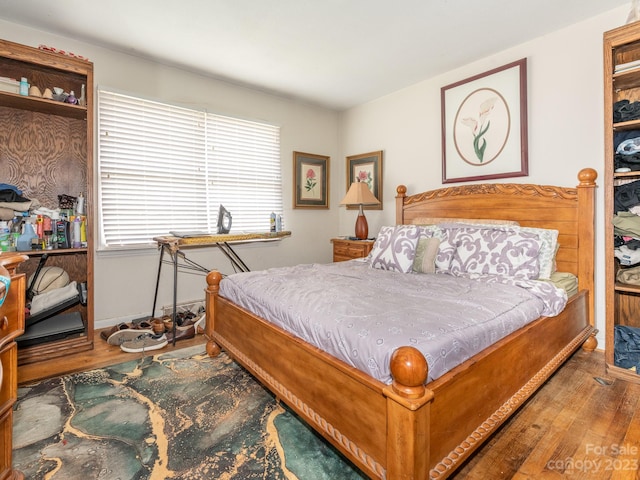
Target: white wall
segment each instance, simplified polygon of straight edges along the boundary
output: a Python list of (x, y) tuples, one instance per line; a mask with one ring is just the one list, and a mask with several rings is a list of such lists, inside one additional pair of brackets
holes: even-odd
[[(409, 194), (442, 187), (440, 93), (442, 87), (522, 58), (527, 57), (528, 81), (528, 148), (529, 176), (513, 178), (507, 181), (575, 186), (578, 182), (576, 175), (581, 168), (590, 167), (598, 171), (598, 181), (603, 183), (603, 68), (602, 37), (604, 32), (624, 24), (628, 11), (628, 7), (622, 7), (551, 34), (511, 48), (492, 56), (349, 110), (340, 115), (341, 152), (343, 156), (380, 149), (384, 150), (384, 210), (366, 212), (371, 232), (375, 232), (383, 225), (393, 224), (395, 220), (395, 187), (400, 184), (407, 185)], [(599, 349), (604, 347), (604, 227), (604, 187), (597, 190), (596, 249), (596, 326), (599, 330)], [(340, 211), (339, 234), (349, 234), (353, 228), (353, 212)]]
[[(8, 40), (36, 47), (43, 44), (73, 52), (89, 58), (94, 64), (95, 84), (107, 86), (147, 97), (185, 105), (202, 106), (216, 113), (272, 123), (281, 126), (281, 145), (285, 228), (292, 231), (292, 236), (281, 241), (262, 244), (240, 245), (236, 249), (252, 270), (281, 265), (331, 261), (332, 251), (329, 239), (337, 234), (340, 189), (330, 197), (331, 208), (327, 210), (292, 209), (293, 188), (292, 183), (292, 151), (300, 151), (330, 156), (330, 184), (343, 186), (344, 178), (338, 154), (338, 116), (334, 111), (227, 83), (144, 60), (133, 56), (104, 49), (0, 20), (0, 36)], [(157, 249), (112, 255), (97, 253), (95, 263), (95, 323), (98, 328), (151, 313), (159, 255)], [(194, 275), (179, 275), (179, 301), (189, 301), (204, 298), (205, 277)], [(214, 248), (191, 250), (190, 257), (207, 268), (219, 268), (226, 273), (233, 272), (227, 260)], [(170, 265), (164, 265), (158, 303), (159, 307), (172, 304)], [(264, 226), (268, 229), (268, 217)]]

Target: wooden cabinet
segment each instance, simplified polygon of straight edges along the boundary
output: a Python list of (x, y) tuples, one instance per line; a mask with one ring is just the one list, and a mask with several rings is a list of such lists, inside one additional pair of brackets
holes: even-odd
[(625, 283), (620, 281), (619, 272), (632, 266), (622, 264), (614, 255), (616, 242), (613, 222), (617, 217), (615, 194), (624, 185), (637, 181), (640, 189), (640, 169), (627, 172), (616, 171), (628, 162), (621, 163), (622, 156), (616, 160), (616, 148), (625, 139), (640, 138), (640, 103), (635, 113), (630, 107), (622, 108), (622, 102), (629, 101), (629, 106), (633, 107), (635, 102), (640, 102), (640, 26), (640, 21), (604, 33), (604, 61), (605, 189), (605, 259), (606, 337), (605, 354), (607, 371), (611, 376), (640, 383), (640, 375), (614, 363), (614, 329), (617, 324), (640, 328), (640, 284)]
[(374, 241), (370, 240), (352, 240), (335, 238), (331, 240), (333, 247), (333, 261), (336, 262), (349, 260), (357, 258), (363, 258), (367, 256), (373, 247)]
[(27, 198), (39, 201), (41, 206), (51, 209), (59, 208), (59, 195), (78, 196), (81, 192), (85, 197), (86, 229), (86, 248), (70, 248), (22, 252), (29, 257), (18, 269), (28, 277), (34, 273), (43, 253), (49, 254), (45, 265), (62, 267), (69, 275), (71, 281), (86, 282), (87, 290), (86, 306), (79, 304), (64, 313), (80, 311), (85, 331), (65, 338), (18, 348), (18, 364), (47, 361), (67, 354), (93, 348), (93, 224), (94, 220), (93, 199), (93, 63), (81, 59), (0, 40), (0, 76), (18, 79), (25, 77), (31, 85), (37, 86), (41, 92), (58, 87), (79, 97), (84, 87), (86, 105), (76, 105), (54, 100), (0, 91), (0, 164), (2, 168), (2, 182), (18, 186)]
[(15, 255), (3, 253), (0, 257), (0, 264), (3, 268), (3, 275), (10, 274), (11, 284), (5, 300), (0, 309), (0, 480), (24, 478), (21, 473), (12, 469), (12, 462), (13, 406), (17, 399), (17, 346), (15, 342), (16, 337), (23, 333), (24, 325), (25, 279), (25, 274), (18, 274), (16, 270), (20, 263), (28, 258), (23, 255)]

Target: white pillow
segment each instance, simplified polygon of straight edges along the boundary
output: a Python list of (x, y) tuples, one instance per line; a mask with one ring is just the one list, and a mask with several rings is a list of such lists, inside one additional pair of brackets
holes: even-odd
[(411, 272), (416, 251), (417, 242), (421, 234), (420, 227), (413, 225), (400, 225), (396, 226), (385, 226), (381, 227), (369, 257), (371, 267), (384, 270), (395, 271), (403, 273)]

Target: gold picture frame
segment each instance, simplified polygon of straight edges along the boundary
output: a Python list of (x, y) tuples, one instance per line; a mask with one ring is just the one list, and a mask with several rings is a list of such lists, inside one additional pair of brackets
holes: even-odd
[(329, 171), (330, 157), (322, 155), (293, 151), (294, 190), (293, 208), (322, 209), (329, 209)]
[[(383, 182), (382, 178), (383, 156), (383, 150), (356, 155), (346, 157), (347, 179), (345, 194), (356, 179), (367, 183), (371, 191), (380, 203), (376, 205), (363, 206), (364, 209), (379, 210), (383, 210)], [(347, 209), (358, 209), (358, 206), (347, 206)]]

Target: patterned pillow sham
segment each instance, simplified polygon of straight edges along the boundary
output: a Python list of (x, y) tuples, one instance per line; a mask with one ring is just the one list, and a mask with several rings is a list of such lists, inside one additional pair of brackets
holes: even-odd
[(437, 225), (420, 225), (421, 233), (421, 238), (436, 238), (440, 240), (435, 259), (435, 268), (436, 272), (448, 271), (456, 248), (456, 243), (452, 239), (452, 230), (448, 229), (444, 229)]
[(385, 226), (381, 227), (371, 252), (368, 258), (372, 268), (394, 271), (405, 273), (411, 272), (416, 251), (416, 246), (421, 233), (420, 227), (413, 225), (400, 225), (396, 226)]
[(503, 275), (516, 278), (535, 279), (539, 278), (540, 268), (538, 259), (541, 245), (538, 235), (530, 232), (524, 232), (508, 227), (500, 227), (488, 228), (467, 226), (455, 229), (453, 234), (457, 246), (451, 262), (450, 270), (452, 274)]
[(541, 245), (539, 257), (540, 270), (539, 279), (550, 279), (552, 274), (556, 271), (556, 263), (555, 259), (559, 244), (558, 243), (559, 230), (528, 227), (519, 227), (520, 232), (532, 233), (538, 235)]

